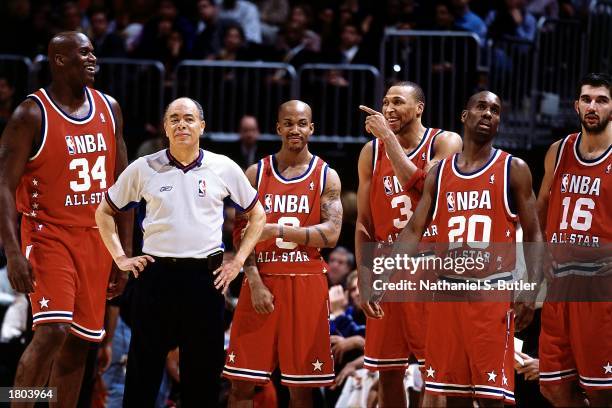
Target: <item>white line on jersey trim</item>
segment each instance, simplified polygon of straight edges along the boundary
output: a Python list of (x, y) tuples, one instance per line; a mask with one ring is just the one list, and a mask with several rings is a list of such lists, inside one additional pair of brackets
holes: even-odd
[(512, 155), (507, 155), (504, 166), (504, 174), (503, 178), (504, 180), (503, 185), (503, 189), (504, 205), (507, 215), (511, 218), (515, 219), (519, 216), (512, 212), (509, 205), (509, 194), (511, 194), (510, 187), (510, 170)]
[(472, 179), (480, 176), (490, 169), (497, 160), (501, 154), (501, 150), (497, 149), (495, 153), (488, 163), (481, 169), (475, 173), (467, 175), (462, 175), (455, 166), (456, 162), (456, 157), (457, 159), (459, 153), (457, 153), (450, 158), (450, 162), (451, 168), (454, 174), (458, 177), (465, 179)]
[(378, 139), (375, 138), (372, 142), (373, 148), (373, 163), (372, 172), (373, 174), (375, 170), (377, 165), (378, 159), (378, 151), (379, 153), (378, 144)]
[(106, 96), (99, 91), (97, 90), (93, 90), (98, 94), (100, 98), (103, 102), (107, 109), (109, 116), (110, 114), (110, 118), (113, 128), (113, 132), (116, 133), (116, 125), (115, 121), (114, 114), (110, 105), (109, 101), (108, 101)]
[(443, 169), (447, 160), (448, 159), (443, 159), (443, 160), (439, 162), (439, 166), (437, 175), (435, 176), (437, 177), (436, 184), (436, 193), (435, 197), (434, 210), (432, 216), (432, 221), (435, 220), (437, 213), (438, 207), (438, 203), (440, 199), (440, 195), (441, 181)]
[(27, 97), (31, 97), (38, 101), (37, 105), (39, 105), (41, 112), (42, 117), (41, 126), (44, 126), (44, 131), (42, 137), (41, 145), (35, 154), (29, 158), (29, 161), (32, 161), (38, 157), (42, 152), (46, 142), (48, 131), (48, 115), (45, 108), (44, 104), (38, 95), (31, 94)]
[(283, 179), (283, 177), (277, 173), (275, 167), (273, 163), (273, 157), (271, 154), (269, 157), (269, 162), (272, 172), (274, 176), (280, 183), (287, 184), (299, 183), (309, 177), (317, 166), (319, 160), (319, 156), (314, 156), (314, 160), (311, 160), (310, 167), (303, 175), (298, 178), (287, 180), (289, 179)]
[(579, 133), (574, 144), (574, 155), (577, 161), (582, 165), (590, 167), (600, 164), (607, 159), (612, 151), (612, 148), (608, 147), (607, 151), (597, 160), (592, 162), (586, 162), (582, 159), (580, 157), (578, 149), (578, 145), (582, 138), (582, 133)]
[(88, 118), (87, 117), (82, 120), (75, 120), (70, 118), (59, 109), (58, 108), (55, 103), (50, 97), (44, 88), (41, 88), (42, 93), (45, 97), (49, 103), (52, 108), (61, 116), (67, 121), (73, 124), (82, 125), (90, 122), (95, 116), (96, 110), (96, 106), (94, 98), (89, 89), (89, 88), (85, 87), (85, 93), (89, 96), (89, 100), (91, 104), (91, 111)]

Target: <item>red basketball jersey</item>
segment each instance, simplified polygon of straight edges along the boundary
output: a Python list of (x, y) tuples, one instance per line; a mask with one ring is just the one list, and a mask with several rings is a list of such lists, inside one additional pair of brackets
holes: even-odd
[(436, 196), (432, 224), (436, 224), (438, 231), (437, 240), (439, 244), (448, 243), (448, 255), (452, 257), (482, 258), (485, 270), (480, 269), (473, 274), (466, 272), (466, 276), (488, 277), (494, 274), (511, 271), (515, 266), (515, 246), (498, 245), (502, 243), (514, 243), (516, 239), (516, 224), (518, 217), (511, 209), (510, 184), (510, 167), (512, 156), (496, 148), (490, 160), (480, 170), (470, 173), (462, 173), (457, 166), (458, 153), (440, 162), (436, 183)]
[(82, 119), (76, 119), (63, 112), (43, 88), (28, 96), (35, 101), (41, 110), (42, 120), (41, 126), (42, 140), (40, 147), (27, 163), (16, 193), (17, 210), (25, 216), (38, 220), (66, 226), (92, 227), (96, 226), (94, 214), (106, 191), (114, 183), (115, 157), (116, 153), (115, 132), (115, 122), (110, 105), (105, 95), (91, 88), (84, 88), (90, 107), (89, 115)]
[[(372, 141), (373, 151), (373, 171), (370, 192), (370, 206), (374, 228), (375, 241), (380, 242), (393, 243), (398, 235), (407, 224), (422, 195), (414, 189), (405, 192), (394, 172), (391, 162), (387, 155), (384, 144), (376, 138)], [(427, 128), (419, 145), (411, 152), (406, 155), (419, 169), (423, 169), (434, 155), (433, 148), (435, 137), (444, 131), (438, 129)]]
[[(266, 213), (266, 222), (298, 227), (312, 226), (321, 223), (320, 211), (321, 199), (325, 186), (328, 164), (316, 156), (313, 157), (306, 172), (300, 176), (289, 179), (284, 178), (277, 169), (276, 159), (273, 154), (259, 161), (257, 173), (257, 187), (260, 201)], [(273, 238), (257, 244), (255, 249), (258, 269), (261, 274), (317, 274), (324, 273), (324, 264), (318, 248), (301, 245), (278, 238)]]
[[(610, 204), (612, 200), (612, 145), (599, 158), (592, 160), (587, 160), (580, 157), (579, 146), (582, 137), (580, 133), (575, 133), (567, 136), (561, 143), (558, 150), (555, 169), (549, 197), (546, 233), (547, 239), (550, 243), (559, 244), (567, 244), (555, 249), (555, 258), (558, 262), (576, 259), (587, 254), (599, 246), (612, 243), (612, 208)], [(593, 269), (598, 269), (601, 265), (596, 265)]]

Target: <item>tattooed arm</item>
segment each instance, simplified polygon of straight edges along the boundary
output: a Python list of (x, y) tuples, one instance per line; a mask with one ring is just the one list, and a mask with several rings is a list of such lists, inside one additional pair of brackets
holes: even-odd
[(305, 227), (296, 227), (278, 224), (266, 224), (264, 231), (261, 236), (260, 241), (266, 240), (272, 238), (281, 238), (285, 241), (307, 246), (319, 248), (331, 248), (335, 247), (340, 234), (343, 211), (340, 198), (341, 184), (338, 174), (335, 170), (328, 168), (327, 181), (321, 199), (321, 223), (316, 225)]

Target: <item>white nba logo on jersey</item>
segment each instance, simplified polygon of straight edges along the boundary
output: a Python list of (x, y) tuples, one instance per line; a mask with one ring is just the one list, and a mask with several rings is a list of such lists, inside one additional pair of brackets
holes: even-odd
[(392, 196), (393, 192), (392, 184), (390, 176), (387, 176), (383, 177), (383, 183), (385, 194), (390, 196), (391, 194)]
[(201, 179), (198, 182), (198, 194), (200, 197), (204, 197), (206, 193), (206, 187), (205, 180)]
[(569, 174), (566, 173), (562, 175), (561, 186), (561, 193), (565, 193), (568, 191), (569, 183)]
[(105, 117), (103, 113), (100, 113), (100, 118), (102, 123), (106, 123)]
[(270, 213), (272, 209), (272, 195), (270, 194), (266, 194), (264, 198), (264, 208), (266, 213)]
[(447, 206), (448, 212), (455, 212), (455, 201), (454, 194), (451, 192), (447, 192), (446, 195)]
[(425, 161), (426, 159), (426, 154), (424, 151), (421, 156), (421, 159)]
[(68, 150), (69, 155), (74, 155), (75, 153), (75, 145), (72, 137), (70, 136), (66, 136), (65, 138)]
[(490, 184), (494, 184), (495, 176), (494, 174), (491, 174), (489, 181)]
[(612, 167), (612, 162), (611, 164), (607, 164), (609, 165), (607, 166), (605, 172), (607, 173), (605, 174), (610, 174)]

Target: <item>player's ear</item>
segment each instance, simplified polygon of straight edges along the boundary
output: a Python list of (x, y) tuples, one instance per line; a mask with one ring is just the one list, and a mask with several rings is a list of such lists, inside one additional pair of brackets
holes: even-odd
[(55, 54), (54, 59), (55, 64), (58, 66), (63, 66), (64, 64), (64, 56), (60, 54)]
[(416, 112), (417, 116), (421, 116), (424, 110), (424, 104), (423, 102), (419, 102), (418, 104), (417, 102)]
[(575, 112), (579, 115), (580, 115), (579, 108), (579, 100), (575, 100), (574, 105)]
[(467, 110), (463, 110), (461, 114), (461, 122), (464, 123), (465, 123), (465, 122), (467, 115), (468, 111)]
[(280, 123), (278, 122), (276, 122), (276, 129), (277, 135), (281, 136), (280, 125)]
[(314, 132), (314, 122), (310, 122), (309, 129), (310, 127), (310, 134), (311, 136)]

